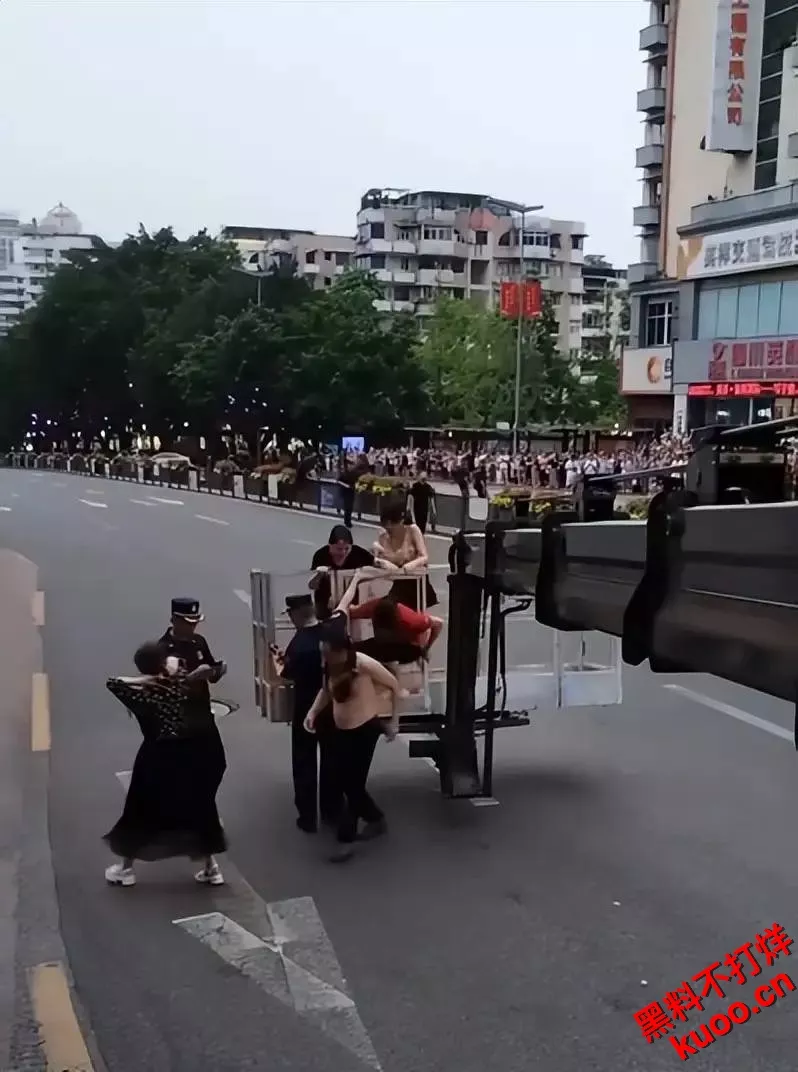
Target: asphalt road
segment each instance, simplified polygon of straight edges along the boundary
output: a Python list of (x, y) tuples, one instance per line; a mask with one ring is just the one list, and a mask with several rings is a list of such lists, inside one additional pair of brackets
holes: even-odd
[[(250, 566), (285, 573), (302, 570), (331, 521), (224, 499), (66, 476), (0, 471), (0, 543), (36, 562), (47, 608), (43, 653), (51, 691), (50, 835), (63, 935), (78, 994), (109, 1072), (231, 1072), (244, 1069), (354, 1072), (370, 1066), (389, 1072), (659, 1071), (676, 1067), (680, 1059), (667, 1037), (647, 1045), (633, 1015), (777, 922), (793, 935), (798, 928), (793, 834), (797, 776), (789, 706), (709, 678), (657, 680), (646, 671), (627, 671), (622, 706), (536, 713), (532, 726), (498, 734), (494, 808), (443, 801), (428, 765), (409, 759), (403, 742), (380, 744), (372, 784), (392, 823), (389, 837), (342, 869), (326, 863), (323, 844), (294, 830), (287, 731), (253, 715), (250, 619), (244, 600)], [(135, 890), (107, 889), (102, 877), (107, 860), (101, 839), (123, 805), (118, 772), (129, 770), (137, 745), (137, 730), (103, 688), (107, 674), (131, 672), (130, 655), (138, 643), (164, 629), (171, 595), (195, 595), (203, 601), (210, 647), (231, 666), (218, 694), (242, 705), (222, 726), (229, 766), (220, 801), (232, 848), (224, 864), (231, 886), (219, 892), (194, 887), (189, 868), (178, 863), (143, 867)], [(798, 995), (790, 994), (692, 1057), (696, 1067), (721, 1072), (794, 1072)], [(751, 984), (725, 983), (726, 999), (710, 998), (679, 1030), (680, 1037), (739, 1000), (754, 1005), (753, 986), (793, 967), (784, 955)], [(511, 628), (512, 661), (536, 661), (545, 644), (538, 628), (522, 621)], [(447, 543), (433, 541), (433, 561), (444, 562)], [(327, 983), (313, 998), (308, 972)], [(242, 936), (225, 917), (271, 944)], [(375, 532), (363, 526), (356, 536), (368, 546)], [(288, 957), (279, 980), (273, 961)]]

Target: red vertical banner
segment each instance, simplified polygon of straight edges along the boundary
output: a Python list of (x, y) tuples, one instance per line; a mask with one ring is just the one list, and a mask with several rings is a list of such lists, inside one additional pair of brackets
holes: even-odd
[(502, 282), (500, 289), (500, 311), (502, 316), (510, 318), (518, 318), (519, 314), (519, 284), (512, 282)]
[(528, 319), (540, 317), (542, 312), (542, 288), (539, 280), (532, 280), (524, 283), (523, 288), (523, 316)]

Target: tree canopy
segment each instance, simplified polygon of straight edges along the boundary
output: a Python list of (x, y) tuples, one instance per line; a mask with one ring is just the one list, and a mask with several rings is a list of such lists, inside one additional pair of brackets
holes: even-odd
[[(399, 435), (405, 426), (435, 422), (487, 427), (513, 419), (516, 360), (516, 324), (470, 302), (444, 298), (421, 324), (409, 314), (384, 313), (382, 285), (367, 273), (347, 272), (321, 291), (310, 288), (291, 267), (276, 269), (256, 281), (241, 265), (236, 247), (202, 232), (183, 242), (168, 228), (150, 234), (143, 227), (118, 246), (76, 252), (49, 278), (43, 297), (0, 342), (0, 440), (7, 449), (33, 431), (44, 441), (88, 444), (109, 435), (125, 444), (142, 431), (159, 437), (165, 449), (184, 434), (218, 437), (226, 429), (252, 439), (264, 426), (279, 436), (329, 440), (350, 432), (385, 438)], [(521, 423), (563, 423), (596, 418), (595, 392), (589, 400), (557, 346), (557, 320), (548, 303), (539, 319), (524, 324), (521, 348)], [(605, 376), (607, 398), (618, 390)]]

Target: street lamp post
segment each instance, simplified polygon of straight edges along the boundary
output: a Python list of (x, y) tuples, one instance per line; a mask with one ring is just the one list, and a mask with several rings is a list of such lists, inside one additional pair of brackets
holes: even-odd
[(516, 349), (514, 405), (512, 432), (513, 433), (512, 444), (513, 454), (517, 454), (520, 411), (520, 403), (522, 360), (524, 278), (525, 270), (524, 238), (526, 214), (542, 210), (543, 205), (527, 205), (520, 203), (495, 199), (491, 199), (491, 204), (520, 214), (519, 255), (519, 266), (520, 272), (519, 285), (519, 299), (516, 335)]

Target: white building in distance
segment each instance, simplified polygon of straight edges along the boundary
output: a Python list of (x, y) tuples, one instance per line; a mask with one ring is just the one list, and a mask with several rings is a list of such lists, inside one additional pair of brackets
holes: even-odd
[(48, 277), (68, 259), (70, 251), (91, 249), (103, 244), (95, 235), (84, 234), (79, 218), (60, 202), (41, 220), (21, 224), (18, 212), (0, 211), (0, 336), (5, 335), (25, 310), (35, 304), (41, 296)]

